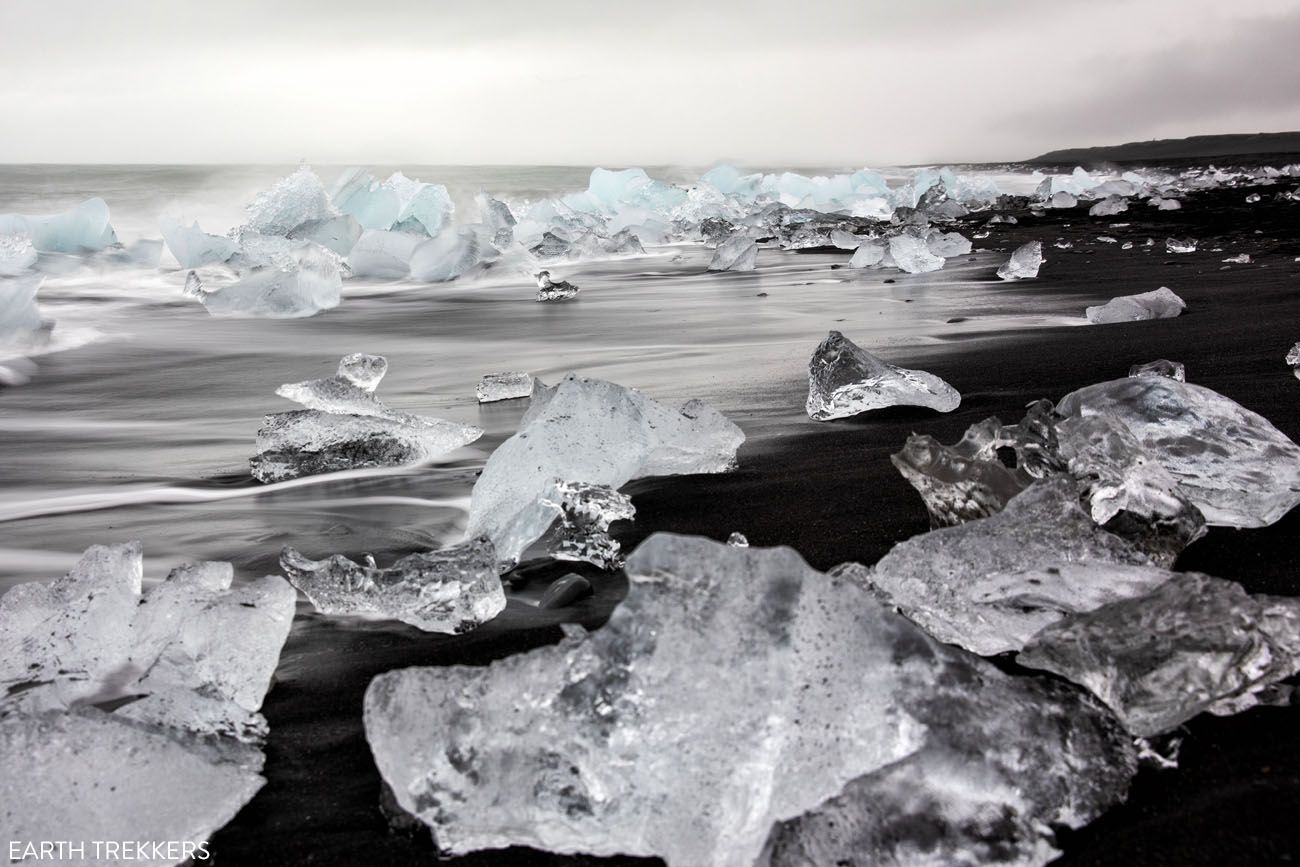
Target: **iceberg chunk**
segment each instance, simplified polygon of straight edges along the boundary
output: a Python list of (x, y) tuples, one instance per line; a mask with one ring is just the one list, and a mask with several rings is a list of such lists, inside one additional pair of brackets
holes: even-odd
[(526, 548), (544, 534), (555, 518), (555, 510), (544, 502), (555, 479), (618, 488), (630, 480), (646, 476), (726, 472), (735, 466), (736, 452), (745, 437), (739, 428), (701, 400), (690, 400), (678, 410), (647, 398), (639, 392), (616, 384), (569, 374), (557, 386), (549, 387), (536, 380), (530, 404), (517, 433), (500, 445), (488, 460), (473, 489), (466, 538), (484, 535), (493, 541), (503, 562), (515, 563)]
[(850, 250), (856, 250), (859, 246), (862, 240), (856, 234), (837, 228), (831, 231), (829, 238), (831, 245), (839, 249)]
[(1186, 382), (1186, 373), (1184, 364), (1164, 359), (1158, 359), (1151, 362), (1131, 366), (1128, 375), (1129, 377), (1150, 376), (1160, 376), (1174, 379), (1180, 382)]
[(348, 259), (349, 268), (354, 276), (400, 279), (407, 277), (411, 271), (411, 262), (417, 248), (427, 240), (419, 235), (403, 232), (367, 230), (361, 234), (349, 252)]
[(1103, 305), (1091, 306), (1086, 309), (1086, 317), (1092, 324), (1108, 324), (1122, 322), (1172, 318), (1177, 317), (1186, 307), (1186, 303), (1175, 293), (1167, 287), (1162, 287), (1149, 292), (1115, 298)]
[(415, 249), (410, 259), (410, 274), (413, 279), (422, 282), (446, 282), (466, 274), (481, 264), (492, 261), (499, 255), (479, 226), (463, 226), (456, 229), (449, 229), (422, 243)]
[(837, 331), (831, 331), (814, 352), (809, 363), (809, 388), (806, 410), (810, 418), (821, 421), (852, 416), (875, 409), (899, 405), (927, 407), (940, 412), (951, 412), (960, 404), (960, 394), (942, 379), (927, 372), (896, 367), (866, 352)]
[(16, 214), (0, 214), (0, 235), (25, 234), (37, 251), (63, 253), (93, 252), (102, 250), (117, 243), (117, 236), (110, 222), (110, 215), (107, 203), (102, 198), (90, 198), (66, 212), (49, 216), (27, 216)]
[(260, 193), (246, 208), (246, 224), (239, 229), (239, 234), (249, 233), (278, 236), (287, 236), (289, 232), (305, 223), (331, 218), (337, 215), (318, 176), (308, 166), (301, 166), (292, 174), (276, 181), (271, 188)]
[(523, 372), (503, 372), (483, 375), (476, 387), (476, 397), (479, 403), (485, 403), (529, 397), (533, 389), (534, 378), (530, 374)]
[(1100, 217), (1117, 215), (1128, 211), (1128, 200), (1122, 195), (1111, 195), (1097, 202), (1090, 207), (1089, 212), (1090, 216)]
[(554, 281), (551, 277), (549, 271), (542, 270), (535, 275), (538, 290), (535, 301), (542, 302), (567, 301), (576, 297), (580, 291), (579, 287), (567, 281)]
[(855, 251), (848, 264), (852, 268), (865, 268), (879, 265), (884, 258), (887, 246), (878, 240), (869, 239), (863, 241)]
[[(1080, 825), (1122, 796), (1135, 769), (1133, 745), (1105, 712), (1082, 693), (1035, 678), (1013, 678), (955, 648), (941, 646), (854, 584), (812, 570), (791, 550), (736, 547), (704, 539), (656, 534), (628, 559), (629, 594), (599, 631), (572, 630), (564, 642), (477, 666), (411, 668), (381, 674), (370, 683), (363, 706), (366, 735), (381, 774), (403, 809), (431, 827), (438, 846), (448, 855), (523, 845), (554, 852), (662, 857), (668, 864), (753, 867), (768, 847), (772, 864), (911, 863), (917, 846), (932, 854), (934, 824), (946, 830), (942, 843), (951, 863), (972, 863), (992, 846), (1006, 861), (1041, 864), (1051, 852), (1051, 824)], [(927, 821), (918, 832), (917, 803), (925, 805)]]
[(996, 417), (969, 427), (961, 441), (952, 446), (945, 446), (929, 435), (914, 434), (908, 438), (902, 450), (891, 456), (891, 462), (922, 497), (930, 517), (932, 527), (951, 526), (995, 514), (1032, 482), (1031, 478), (1008, 467), (996, 458), (996, 449), (1009, 444)]
[(623, 565), (619, 543), (609, 536), (609, 524), (618, 520), (631, 520), (635, 513), (630, 498), (607, 486), (557, 480), (543, 498), (544, 503), (554, 509), (560, 521), (556, 536), (550, 547), (551, 556), (561, 560), (589, 562), (603, 569), (617, 569)]
[(1194, 573), (1165, 573), (1165, 579), (1145, 595), (1116, 601), (1087, 612), (1074, 613), (1040, 632), (1016, 658), (1022, 665), (1051, 671), (1088, 688), (1112, 709), (1134, 735), (1148, 737), (1170, 731), (1203, 711), (1226, 716), (1257, 704), (1273, 684), (1300, 671), (1300, 599), (1249, 594), (1237, 583)]
[(314, 243), (342, 257), (348, 256), (362, 235), (363, 229), (356, 219), (347, 215), (305, 222), (289, 232), (287, 237), (292, 240), (298, 240)]
[(398, 222), (402, 211), (402, 201), (398, 191), (389, 185), (380, 183), (373, 175), (359, 167), (353, 167), (344, 171), (336, 182), (330, 198), (334, 206), (343, 214), (351, 217), (365, 230), (388, 231)]
[(971, 241), (956, 231), (946, 233), (933, 231), (927, 237), (926, 244), (930, 253), (941, 258), (948, 258), (971, 253), (972, 247)]
[(1190, 238), (1181, 238), (1167, 237), (1165, 244), (1167, 252), (1174, 253), (1191, 253), (1196, 251), (1198, 243), (1196, 239)]
[(1004, 280), (1027, 279), (1036, 278), (1043, 261), (1042, 252), (1042, 243), (1038, 241), (1031, 241), (1017, 248), (1006, 263), (998, 269), (997, 276)]
[(1182, 491), (1203, 514), (1211, 526), (1260, 527), (1276, 522), (1300, 501), (1300, 448), (1261, 416), (1210, 389), (1164, 377), (1140, 376), (1091, 385), (1067, 395), (1056, 405), (1060, 415), (1080, 417), (1105, 416), (1124, 424), (1146, 451), (1177, 480)]
[(930, 251), (924, 238), (909, 234), (895, 235), (889, 239), (889, 252), (895, 266), (908, 273), (924, 273), (942, 269), (945, 260)]
[(341, 358), (336, 376), (282, 385), (275, 391), (277, 395), (300, 404), (310, 409), (331, 413), (347, 413), (391, 418), (400, 415), (392, 411), (372, 395), (387, 371), (387, 361), (383, 356), (355, 353)]
[(743, 233), (734, 235), (717, 247), (707, 269), (711, 271), (751, 271), (755, 269), (758, 250), (758, 244), (749, 236)]
[(295, 251), (292, 264), (256, 269), (236, 283), (205, 292), (200, 299), (211, 315), (221, 317), (300, 318), (314, 315), (320, 311), (337, 307), (341, 301), (342, 278), (337, 257), (325, 249), (308, 243)]
[(159, 223), (159, 228), (168, 249), (181, 267), (187, 269), (225, 262), (239, 251), (239, 244), (230, 238), (204, 233), (196, 220), (189, 227), (169, 217), (163, 217)]
[(384, 184), (396, 193), (400, 207), (396, 223), (402, 227), (413, 227), (412, 223), (418, 224), (420, 228), (431, 236), (436, 236), (451, 223), (454, 207), (447, 188), (440, 184), (433, 184), (410, 179), (400, 172), (395, 172)]
[(38, 257), (36, 249), (29, 238), (24, 234), (5, 234), (0, 236), (0, 277), (10, 277), (20, 275), (36, 264)]
[(44, 276), (38, 274), (12, 279), (0, 279), (0, 344), (21, 340), (42, 330), (43, 323), (36, 301), (36, 295), (44, 280)]
[(410, 554), (381, 570), (369, 556), (363, 566), (339, 554), (314, 562), (288, 546), (281, 552), (281, 565), (292, 584), (308, 596), (313, 605), (324, 614), (361, 615), (399, 620), (425, 631), (454, 634), (466, 633), (497, 616), (507, 605), (497, 568), (496, 553), (488, 539), (478, 539), (436, 551)]
[(1067, 209), (1076, 207), (1078, 204), (1078, 200), (1076, 196), (1069, 192), (1063, 190), (1054, 193), (1047, 202), (1048, 206), (1055, 209)]

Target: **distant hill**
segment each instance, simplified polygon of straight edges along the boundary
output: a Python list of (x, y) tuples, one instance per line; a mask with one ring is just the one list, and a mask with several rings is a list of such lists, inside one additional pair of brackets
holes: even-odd
[(1055, 150), (1031, 159), (1029, 163), (1048, 164), (1088, 164), (1135, 162), (1154, 162), (1279, 154), (1300, 154), (1300, 132), (1276, 132), (1195, 136), (1186, 138), (1153, 140), (1109, 146)]

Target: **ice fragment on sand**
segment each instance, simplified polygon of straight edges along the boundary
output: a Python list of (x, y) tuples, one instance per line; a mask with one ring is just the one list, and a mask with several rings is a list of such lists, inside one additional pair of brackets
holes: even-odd
[(476, 387), (476, 397), (479, 404), (527, 397), (532, 393), (534, 379), (530, 374), (523, 372), (502, 372), (483, 375)]
[(945, 259), (931, 252), (924, 238), (909, 234), (895, 235), (889, 239), (889, 253), (895, 265), (902, 270), (909, 273), (924, 273), (942, 269)]
[(1141, 737), (1170, 731), (1204, 710), (1225, 716), (1258, 704), (1273, 684), (1300, 671), (1300, 599), (1249, 594), (1237, 583), (1194, 573), (1165, 573), (1165, 579), (1147, 594), (1070, 615), (1038, 633), (1016, 659), (1025, 666), (1049, 670), (1088, 688), (1112, 709), (1130, 731)]
[(27, 216), (16, 214), (0, 214), (0, 235), (24, 234), (38, 252), (75, 253), (89, 251), (98, 251), (117, 243), (117, 237), (111, 225), (108, 204), (101, 198), (91, 198), (65, 212), (48, 216)]
[(1187, 253), (1196, 252), (1198, 240), (1190, 238), (1180, 238), (1168, 237), (1165, 243), (1167, 252), (1174, 253)]
[(879, 240), (870, 239), (862, 241), (847, 264), (852, 268), (865, 268), (880, 264), (886, 254), (886, 246)]
[(1051, 196), (1047, 203), (1049, 207), (1057, 209), (1067, 209), (1077, 206), (1078, 200), (1076, 196), (1066, 191), (1058, 191)]
[(16, 276), (26, 271), (37, 262), (38, 257), (37, 252), (30, 239), (24, 234), (2, 234), (0, 238), (0, 277), (7, 277)]
[(1065, 396), (1056, 407), (1061, 416), (1106, 416), (1125, 425), (1149, 455), (1175, 477), (1183, 493), (1198, 507), (1210, 525), (1245, 527), (1265, 526), (1278, 520), (1300, 501), (1300, 448), (1261, 416), (1210, 389), (1164, 377), (1140, 376), (1091, 385)]
[(603, 569), (616, 569), (622, 565), (619, 543), (609, 536), (609, 523), (620, 520), (631, 520), (635, 513), (630, 498), (607, 486), (565, 481), (557, 479), (543, 497), (543, 503), (553, 509), (559, 520), (549, 551), (550, 555), (561, 560), (589, 562)]
[(1247, 253), (1243, 253), (1225, 258), (1220, 261), (1231, 264), (1250, 264), (1252, 261), (1252, 257)]
[(1042, 244), (1038, 241), (1032, 241), (1021, 246), (1014, 251), (1007, 263), (1000, 267), (997, 272), (997, 276), (1004, 280), (1027, 279), (1036, 277), (1043, 261), (1042, 252)]
[(927, 407), (940, 412), (951, 412), (960, 404), (960, 394), (940, 378), (924, 371), (906, 369), (889, 364), (860, 348), (837, 331), (831, 331), (814, 352), (809, 363), (809, 390), (806, 406), (807, 415), (816, 420), (826, 420), (853, 416), (870, 410), (899, 405)]
[(1113, 195), (1100, 200), (1090, 207), (1089, 212), (1090, 216), (1099, 217), (1116, 215), (1128, 211), (1128, 201), (1124, 196)]
[(758, 249), (757, 243), (750, 237), (744, 234), (736, 234), (717, 247), (707, 269), (711, 271), (749, 271), (755, 268)]
[(236, 283), (204, 292), (199, 298), (211, 315), (221, 317), (303, 318), (337, 306), (341, 301), (342, 278), (338, 261), (334, 254), (314, 244), (306, 244), (295, 251), (292, 262), (281, 266), (270, 266), (256, 269)]
[(1166, 287), (1162, 287), (1149, 292), (1115, 298), (1103, 305), (1090, 306), (1086, 310), (1086, 317), (1092, 324), (1109, 324), (1123, 322), (1173, 318), (1178, 316), (1186, 307), (1186, 303), (1175, 293)]
[(239, 244), (227, 237), (213, 235), (203, 232), (197, 221), (188, 226), (184, 225), (173, 219), (164, 216), (159, 223), (159, 228), (168, 249), (182, 268), (195, 268), (205, 265), (226, 262), (239, 250)]
[(1186, 382), (1186, 374), (1185, 367), (1182, 363), (1161, 359), (1150, 362), (1131, 366), (1128, 375), (1129, 377), (1150, 376), (1160, 376), (1174, 379), (1181, 382)]
[(548, 271), (542, 270), (535, 275), (538, 288), (536, 302), (549, 302), (570, 300), (576, 297), (580, 291), (579, 287), (567, 281), (554, 281)]
[(473, 489), (467, 536), (485, 535), (492, 539), (503, 562), (515, 562), (531, 543), (542, 537), (556, 515), (544, 501), (555, 479), (618, 488), (630, 480), (646, 476), (722, 472), (732, 469), (745, 434), (716, 410), (701, 401), (691, 399), (678, 410), (645, 397), (640, 392), (611, 383), (570, 374), (553, 388), (536, 381), (530, 404), (517, 433), (500, 445), (488, 460)]
[(282, 551), (280, 563), (293, 585), (304, 592), (315, 607), (325, 614), (358, 615), (398, 620), (425, 631), (456, 634), (467, 632), (494, 618), (505, 608), (506, 600), (498, 573), (496, 552), (488, 540), (481, 538), (439, 550), (407, 555), (382, 569), (370, 557), (364, 565), (337, 554), (315, 562), (288, 546)]
[(1300, 343), (1297, 343), (1289, 350), (1285, 358), (1285, 362), (1293, 368), (1293, 373), (1300, 379)]
[(728, 537), (726, 544), (736, 547), (749, 547), (749, 542), (745, 535), (737, 531), (733, 531)]
[[(757, 863), (909, 863), (936, 845), (930, 827), (942, 826), (945, 862), (967, 863), (992, 850), (1015, 863), (1041, 863), (1052, 854), (1050, 825), (1081, 825), (1123, 795), (1135, 766), (1131, 743), (1105, 712), (1084, 694), (1037, 678), (1011, 678), (960, 650), (940, 645), (853, 584), (812, 570), (790, 549), (739, 548), (703, 539), (657, 534), (628, 558), (629, 595), (600, 630), (478, 667), (409, 668), (377, 676), (366, 692), (365, 732), (380, 771), (402, 808), (430, 826), (441, 850), (452, 854), (522, 845), (555, 852), (660, 856), (669, 864), (749, 867)], [(928, 820), (918, 834), (917, 803)], [(831, 823), (847, 831), (821, 834)]]
[(1148, 201), (1148, 205), (1155, 207), (1159, 210), (1177, 210), (1182, 208), (1181, 202), (1177, 199), (1158, 196), (1152, 196)]
[(944, 233), (933, 230), (927, 237), (926, 244), (930, 253), (941, 258), (948, 258), (971, 253), (972, 247), (970, 240), (957, 232)]
[(1261, 198), (1260, 194), (1256, 193), (1250, 193), (1245, 198), (1246, 203), (1255, 203), (1260, 202)]
[(375, 398), (373, 393), (387, 371), (387, 361), (383, 356), (355, 353), (341, 358), (335, 377), (281, 385), (276, 391), (277, 395), (300, 404), (311, 410), (319, 410), (329, 413), (347, 413), (388, 417), (399, 416)]

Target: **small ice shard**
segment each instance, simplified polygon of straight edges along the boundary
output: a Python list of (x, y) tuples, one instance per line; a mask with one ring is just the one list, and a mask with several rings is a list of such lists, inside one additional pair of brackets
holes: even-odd
[[(1068, 611), (1087, 610), (1121, 597), (1144, 592), (1164, 578), (1155, 561), (1135, 543), (1098, 526), (1080, 505), (1081, 489), (1072, 478), (1062, 475), (1038, 482), (1010, 500), (1002, 511), (982, 519), (933, 530), (898, 544), (871, 569), (853, 564), (839, 568), (844, 574), (867, 585), (940, 641), (956, 644), (983, 656), (1018, 649), (1043, 627), (1060, 619)], [(1113, 568), (1104, 573), (1081, 573), (1073, 567), (1097, 562)]]
[(749, 542), (745, 535), (737, 531), (733, 531), (728, 537), (725, 544), (735, 547), (749, 547)]
[(476, 398), (479, 403), (487, 403), (528, 397), (532, 393), (534, 379), (530, 374), (523, 372), (502, 372), (483, 375), (476, 387)]
[(1128, 201), (1125, 197), (1118, 195), (1111, 195), (1095, 203), (1089, 210), (1089, 216), (1100, 217), (1116, 215), (1128, 211)]
[(1203, 514), (1211, 526), (1258, 527), (1274, 523), (1300, 501), (1300, 448), (1261, 416), (1210, 389), (1165, 377), (1141, 376), (1094, 384), (1067, 395), (1057, 404), (1057, 412), (1066, 417), (1105, 416), (1126, 426), (1150, 457), (1164, 467), (1178, 481), (1180, 489)]
[(1130, 377), (1153, 376), (1166, 377), (1181, 382), (1186, 382), (1185, 366), (1181, 363), (1163, 359), (1158, 359), (1151, 362), (1131, 366), (1128, 375)]
[(619, 488), (632, 479), (646, 476), (725, 472), (735, 467), (736, 452), (745, 437), (739, 428), (701, 400), (690, 400), (678, 410), (652, 400), (637, 391), (611, 383), (570, 374), (553, 388), (536, 381), (528, 410), (520, 421), (519, 431), (493, 452), (474, 486), (467, 529), (468, 538), (484, 534), (492, 539), (503, 562), (514, 563), (531, 543), (542, 537), (555, 518), (555, 511), (543, 502), (555, 479)]
[(1250, 193), (1245, 198), (1246, 203), (1256, 203), (1261, 201), (1261, 196), (1257, 193)]
[(1119, 600), (1090, 611), (1075, 613), (1040, 631), (1016, 658), (1021, 665), (1050, 671), (1084, 686), (1110, 707), (1133, 735), (1148, 737), (1170, 731), (1203, 711), (1226, 716), (1258, 704), (1272, 685), (1300, 671), (1300, 599), (1249, 594), (1237, 583), (1194, 573), (1164, 573), (1165, 580), (1143, 596)]
[(301, 166), (292, 174), (276, 181), (269, 189), (262, 192), (246, 207), (246, 224), (239, 229), (240, 234), (248, 233), (279, 236), (287, 236), (291, 231), (308, 222), (327, 219), (337, 215), (318, 176), (308, 166)]
[(863, 240), (851, 232), (836, 228), (832, 230), (829, 237), (830, 244), (838, 249), (851, 250), (856, 250), (860, 245)]
[(1054, 244), (1055, 247), (1059, 249), (1072, 249), (1074, 245), (1072, 241), (1063, 239), (1058, 239)]
[(630, 498), (607, 486), (565, 481), (557, 479), (543, 496), (543, 503), (553, 509), (560, 522), (548, 552), (557, 559), (571, 561), (585, 561), (606, 570), (619, 568), (623, 563), (619, 543), (609, 536), (609, 523), (620, 520), (631, 520), (636, 513)]
[(542, 270), (535, 275), (538, 290), (535, 301), (542, 302), (564, 301), (574, 299), (580, 291), (579, 287), (567, 281), (554, 281), (548, 271)]
[(889, 238), (889, 253), (896, 267), (908, 273), (924, 273), (942, 269), (945, 259), (934, 254), (928, 249), (925, 239), (911, 234), (901, 234)]
[(850, 268), (866, 268), (880, 264), (886, 254), (886, 246), (878, 240), (872, 239), (866, 239), (858, 246), (848, 263)]
[(1136, 766), (1131, 740), (1098, 704), (1082, 693), (1042, 679), (1007, 676), (969, 654), (937, 643), (853, 583), (813, 571), (789, 548), (739, 548), (704, 539), (658, 534), (642, 544), (628, 560), (629, 593), (599, 631), (572, 630), (565, 641), (477, 666), (411, 668), (383, 673), (371, 682), (364, 701), (365, 733), (380, 772), (401, 808), (429, 826), (443, 855), (522, 845), (552, 852), (661, 857), (667, 864), (751, 867), (756, 864), (913, 863), (934, 854), (936, 826), (942, 829), (943, 863), (975, 863), (993, 850), (1006, 863), (1043, 863), (1052, 852), (1050, 826), (1080, 826), (1122, 797)]
[(747, 235), (742, 233), (734, 235), (717, 247), (707, 269), (711, 271), (750, 271), (755, 269), (758, 250), (757, 243)]
[(410, 274), (412, 279), (423, 282), (447, 282), (469, 273), (480, 265), (493, 260), (499, 255), (479, 227), (463, 226), (458, 228), (449, 228), (419, 245), (410, 257)]
[(341, 358), (335, 377), (281, 385), (276, 393), (309, 409), (267, 415), (257, 434), (257, 454), (250, 462), (253, 476), (263, 482), (279, 481), (300, 476), (354, 468), (402, 466), (430, 460), (476, 440), (483, 434), (480, 428), (392, 410), (372, 394), (387, 371), (387, 360), (381, 356), (358, 353)]
[(1036, 278), (1043, 261), (1042, 252), (1042, 244), (1038, 241), (1031, 241), (1017, 248), (1006, 263), (998, 269), (997, 276), (1004, 280), (1027, 279)]
[(1242, 253), (1222, 259), (1221, 261), (1225, 263), (1236, 264), (1250, 264), (1252, 261), (1252, 257), (1247, 253)]
[(337, 554), (315, 562), (291, 547), (283, 548), (280, 563), (291, 583), (308, 596), (313, 605), (324, 614), (357, 615), (397, 620), (426, 631), (453, 634), (468, 632), (497, 616), (505, 607), (506, 599), (497, 570), (497, 555), (490, 541), (480, 538), (443, 549), (406, 555), (385, 568), (379, 568), (371, 557), (363, 565)]
[(168, 217), (163, 217), (159, 223), (159, 228), (168, 249), (182, 269), (196, 268), (205, 265), (226, 262), (239, 250), (239, 244), (232, 239), (203, 232), (196, 220), (188, 226)]
[(1134, 243), (1131, 241), (1125, 241), (1121, 246), (1121, 250), (1128, 250), (1134, 248)]
[(537, 607), (541, 609), (554, 609), (567, 607), (593, 594), (594, 590), (590, 582), (585, 578), (574, 573), (570, 573), (551, 583), (538, 601)]
[(941, 412), (951, 412), (960, 404), (960, 394), (942, 379), (927, 372), (896, 367), (870, 354), (836, 331), (830, 331), (827, 338), (816, 348), (809, 362), (809, 388), (806, 410), (810, 418), (821, 421), (848, 417), (872, 410), (897, 405), (926, 407)]
[(1066, 191), (1058, 191), (1051, 196), (1047, 203), (1049, 207), (1057, 209), (1063, 209), (1074, 208), (1078, 203), (1077, 197)]
[(930, 253), (941, 258), (949, 258), (970, 253), (972, 249), (971, 241), (956, 231), (946, 233), (933, 231), (927, 236), (926, 245)]
[(29, 238), (24, 234), (0, 234), (0, 276), (8, 277), (20, 275), (36, 264), (38, 257), (37, 251)]
[(1166, 287), (1162, 287), (1149, 292), (1115, 298), (1103, 305), (1090, 306), (1086, 310), (1086, 317), (1092, 324), (1102, 324), (1172, 318), (1177, 317), (1186, 307), (1186, 303), (1175, 293)]
[(1197, 247), (1197, 240), (1192, 238), (1181, 238), (1168, 237), (1165, 243), (1166, 251), (1172, 253), (1191, 253), (1196, 251)]
[(341, 301), (342, 278), (337, 257), (325, 249), (308, 243), (294, 253), (294, 264), (281, 267), (271, 266), (255, 270), (236, 283), (204, 292), (199, 298), (211, 315), (221, 317), (303, 318), (337, 306)]
[(419, 235), (401, 232), (369, 230), (362, 233), (349, 252), (348, 259), (349, 268), (354, 276), (400, 279), (409, 276), (411, 269), (411, 260), (417, 248), (427, 240)]
[(1099, 235), (1096, 239), (1098, 243), (1110, 244), (1114, 244), (1119, 242), (1113, 237), (1104, 235)]
[(19, 234), (26, 236), (37, 251), (63, 253), (95, 252), (116, 244), (117, 237), (111, 225), (108, 205), (102, 198), (92, 198), (63, 213), (47, 216), (27, 216), (16, 214), (0, 214), (0, 236)]
[(1297, 343), (1289, 350), (1285, 358), (1285, 362), (1292, 367), (1293, 371), (1297, 378), (1300, 378), (1300, 343)]

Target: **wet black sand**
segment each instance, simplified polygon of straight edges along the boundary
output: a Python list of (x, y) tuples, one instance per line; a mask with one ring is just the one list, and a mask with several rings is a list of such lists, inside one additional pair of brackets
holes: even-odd
[[(1189, 380), (1214, 388), (1267, 417), (1291, 438), (1300, 440), (1300, 383), (1281, 359), (1300, 333), (1300, 204), (1270, 200), (1287, 186), (1258, 187), (1266, 201), (1247, 205), (1243, 188), (1195, 194), (1181, 211), (1159, 212), (1141, 205), (1118, 217), (1093, 220), (1083, 207), (999, 227), (976, 247), (1012, 248), (1025, 240), (1043, 240), (1048, 261), (1039, 280), (1005, 286), (1008, 295), (1047, 291), (1078, 296), (1079, 307), (1167, 285), (1186, 300), (1190, 308), (1175, 320), (1107, 326), (1051, 328), (971, 341), (944, 354), (926, 352), (924, 366), (962, 391), (962, 407), (949, 415), (898, 409), (847, 421), (817, 424), (802, 417), (805, 372), (792, 369), (787, 380), (754, 385), (792, 408), (788, 419), (737, 417), (768, 432), (741, 449), (741, 470), (729, 475), (637, 481), (630, 486), (638, 519), (620, 534), (627, 548), (660, 529), (723, 538), (738, 529), (755, 545), (789, 544), (820, 569), (848, 560), (872, 563), (897, 542), (929, 528), (920, 500), (887, 460), (912, 430), (953, 442), (970, 423), (994, 414), (1013, 421), (1027, 402), (1126, 374), (1130, 365), (1163, 357), (1186, 363)], [(344, 628), (307, 611), (291, 639), (293, 664), (283, 665), (263, 709), (271, 724), (264, 789), (212, 842), (217, 864), (422, 864), (436, 857), (426, 836), (392, 833), (379, 808), (381, 783), (361, 731), (361, 699), (369, 679), (382, 671), (413, 665), (477, 664), (557, 640), (562, 619), (598, 626), (626, 590), (622, 578), (598, 577), (596, 596), (562, 612), (540, 612), (514, 600), (502, 617), (465, 637), (441, 637), (387, 624)], [(1259, 708), (1228, 719), (1201, 717), (1186, 725), (1179, 769), (1141, 773), (1127, 803), (1080, 831), (1063, 834), (1064, 864), (1254, 864), (1287, 862), (1300, 853), (1300, 709)], [(1185, 552), (1178, 567), (1236, 579), (1252, 591), (1300, 595), (1300, 514), (1294, 513), (1270, 528), (1245, 531), (1216, 529)], [(511, 849), (451, 861), (472, 865), (632, 863), (632, 859), (588, 859)], [(1195, 254), (1166, 254), (1163, 243), (1167, 235), (1197, 237), (1201, 246)], [(1095, 242), (1100, 233), (1141, 245), (1150, 236), (1158, 242), (1151, 252)], [(534, 570), (531, 590), (573, 569), (548, 566)], [(1249, 252), (1254, 264), (1223, 266), (1221, 258)], [(1057, 236), (1074, 240), (1071, 251), (1051, 247)], [(908, 357), (892, 352), (889, 359), (907, 365)]]

